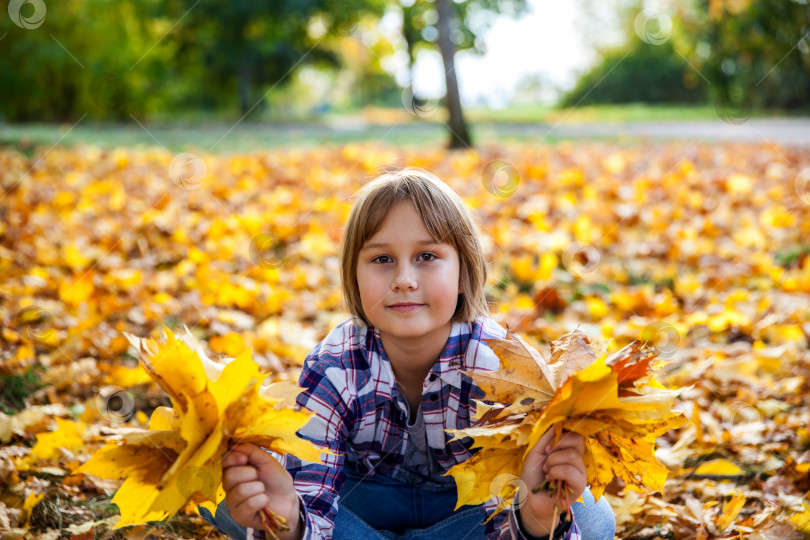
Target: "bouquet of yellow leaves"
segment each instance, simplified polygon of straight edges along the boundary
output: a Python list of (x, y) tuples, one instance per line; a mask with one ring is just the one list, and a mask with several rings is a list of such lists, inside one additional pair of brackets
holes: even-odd
[(263, 376), (247, 350), (225, 365), (216, 363), (207, 358), (200, 345), (189, 331), (177, 337), (166, 327), (167, 340), (161, 343), (124, 334), (139, 353), (139, 361), (151, 377), (171, 398), (173, 407), (158, 407), (151, 416), (147, 429), (130, 428), (120, 429), (85, 463), (76, 471), (110, 479), (125, 479), (112, 500), (122, 515), (115, 528), (170, 518), (191, 500), (214, 511), (225, 495), (221, 485), (222, 469), (220, 461), (230, 442), (251, 442), (279, 452), (286, 452), (306, 460), (320, 462), (322, 451), (296, 435), (314, 413), (294, 408), (296, 397), (303, 389), (286, 381), (278, 381), (262, 387)]
[[(495, 495), (511, 502), (519, 486), (512, 482), (498, 482), (499, 478), (519, 478), (525, 456), (549, 428), (554, 428), (558, 440), (564, 430), (581, 434), (585, 439), (584, 460), (588, 483), (595, 499), (599, 500), (606, 486), (617, 476), (629, 484), (662, 492), (668, 470), (654, 456), (655, 439), (670, 429), (681, 427), (688, 421), (682, 412), (671, 411), (677, 392), (664, 388), (652, 375), (652, 365), (657, 356), (652, 349), (636, 341), (609, 356), (602, 345), (594, 342), (595, 352), (584, 333), (576, 329), (551, 343), (551, 360), (547, 363), (542, 355), (509, 329), (505, 339), (489, 339), (485, 340), (502, 362), (500, 370), (490, 372), (467, 372), (486, 394), (486, 400), (497, 402), (492, 406), (477, 400), (473, 425), (465, 430), (446, 430), (454, 434), (454, 440), (473, 436), (473, 446), (482, 448), (468, 460), (453, 467), (447, 473), (455, 478), (458, 491), (457, 508), (466, 504), (481, 505)], [(506, 507), (500, 504), (490, 518)], [(542, 486), (528, 486), (536, 492)]]

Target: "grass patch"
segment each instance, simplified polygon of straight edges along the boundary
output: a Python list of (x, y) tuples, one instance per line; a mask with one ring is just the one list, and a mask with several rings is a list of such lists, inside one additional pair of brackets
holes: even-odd
[[(58, 489), (54, 488), (31, 510), (30, 529), (36, 532), (43, 532), (50, 529), (62, 530), (70, 526), (100, 520), (113, 515), (117, 513), (117, 507), (111, 503), (109, 497), (96, 497), (82, 501), (73, 500), (60, 493)], [(124, 538), (123, 534), (120, 538)]]
[[(0, 124), (0, 147), (13, 148), (30, 158), (38, 148), (42, 153), (55, 145), (66, 147), (90, 145), (106, 149), (121, 147), (135, 148), (162, 147), (173, 153), (184, 151), (199, 154), (247, 153), (259, 150), (296, 147), (302, 148), (353, 143), (367, 143), (404, 148), (447, 144), (449, 137), (444, 121), (446, 114), (440, 108), (426, 120), (417, 118), (400, 108), (356, 111), (352, 113), (332, 113), (300, 123), (272, 123), (248, 120), (228, 119), (220, 115), (178, 117), (170, 121), (134, 121), (127, 123), (100, 123), (88, 119), (74, 124)], [(468, 108), (465, 112), (475, 145), (480, 148), (491, 144), (530, 143), (553, 145), (572, 138), (571, 134), (564, 136), (555, 128), (584, 129), (583, 134), (572, 134), (577, 139), (627, 142), (618, 131), (587, 132), (587, 124), (612, 124), (678, 121), (721, 121), (712, 105), (686, 106), (631, 104), (591, 106), (567, 109), (538, 105), (511, 106), (504, 109)], [(780, 111), (752, 111), (751, 118), (786, 116)]]
[[(664, 121), (718, 120), (718, 115), (713, 105), (661, 105), (634, 103), (623, 105), (595, 105), (572, 108), (562, 108), (540, 105), (515, 105), (503, 109), (471, 108), (465, 111), (465, 116), (472, 122), (544, 123), (596, 123)], [(759, 110), (751, 112), (751, 117), (783, 117), (788, 116), (781, 110)]]
[[(450, 136), (442, 123), (419, 121), (387, 125), (365, 124), (342, 127), (338, 125), (300, 124), (281, 125), (252, 123), (230, 124), (184, 125), (162, 124), (140, 126), (136, 124), (96, 124), (82, 122), (69, 131), (70, 126), (39, 124), (0, 125), (0, 139), (6, 146), (31, 157), (33, 147), (39, 147), (43, 153), (55, 145), (68, 148), (80, 145), (90, 145), (105, 149), (124, 147), (135, 149), (162, 147), (173, 153), (183, 151), (199, 154), (218, 154), (245, 153), (269, 149), (294, 148), (301, 149), (353, 143), (367, 143), (383, 147), (414, 148), (430, 145), (445, 146)], [(480, 124), (471, 126), (474, 142), (478, 147), (493, 143), (532, 142), (540, 140), (537, 129), (530, 131), (520, 125)], [(543, 138), (544, 144), (556, 144), (562, 138), (552, 136)]]
[(44, 371), (44, 367), (40, 364), (34, 364), (27, 369), (23, 374), (0, 375), (0, 409), (4, 413), (10, 415), (14, 414), (25, 407), (25, 398), (44, 386), (40, 379), (40, 372)]
[[(62, 531), (71, 526), (99, 521), (118, 516), (118, 508), (111, 500), (111, 496), (100, 496), (82, 500), (68, 497), (57, 488), (53, 488), (33, 509), (30, 518), (30, 531), (38, 533), (55, 530)], [(203, 538), (223, 538), (198, 515), (177, 514), (170, 519), (165, 521), (148, 523), (143, 527), (149, 534), (148, 538)], [(114, 530), (104, 524), (92, 528), (95, 538), (122, 540), (131, 537), (129, 533), (139, 527), (129, 526)]]
[(779, 252), (774, 255), (774, 261), (779, 265), (787, 268), (794, 265), (798, 266), (803, 258), (810, 255), (810, 245), (801, 245), (803, 246), (798, 246), (786, 251)]

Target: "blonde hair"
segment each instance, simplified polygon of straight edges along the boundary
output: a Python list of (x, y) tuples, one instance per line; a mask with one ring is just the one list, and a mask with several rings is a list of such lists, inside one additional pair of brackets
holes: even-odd
[(340, 253), (341, 282), (343, 297), (349, 312), (371, 326), (363, 310), (357, 279), (357, 269), (360, 250), (369, 239), (377, 233), (392, 210), (403, 202), (411, 200), (434, 241), (450, 243), (457, 251), (459, 256), (460, 284), (461, 290), (456, 308), (451, 321), (471, 322), (480, 316), (489, 316), (489, 307), (484, 290), (487, 276), (486, 263), (479, 237), (480, 232), (467, 205), (455, 191), (433, 174), (418, 168), (407, 168), (383, 173), (364, 186), (355, 194), (356, 200), (348, 218), (341, 244)]

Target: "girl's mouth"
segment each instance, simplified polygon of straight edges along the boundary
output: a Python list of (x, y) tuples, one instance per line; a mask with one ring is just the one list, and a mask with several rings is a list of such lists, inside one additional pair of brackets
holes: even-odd
[(406, 312), (411, 311), (423, 306), (423, 304), (396, 304), (388, 307), (398, 312)]

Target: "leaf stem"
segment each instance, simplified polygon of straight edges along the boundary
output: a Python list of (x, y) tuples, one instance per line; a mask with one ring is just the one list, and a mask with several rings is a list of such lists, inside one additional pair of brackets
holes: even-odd
[(266, 533), (274, 540), (279, 540), (279, 539), (276, 533), (290, 530), (289, 526), (286, 523), (286, 519), (283, 517), (278, 515), (269, 508), (266, 507), (261, 510), (260, 515), (262, 519)]
[(536, 493), (541, 490), (546, 492), (554, 499), (553, 516), (550, 535), (555, 530), (558, 524), (559, 510), (559, 506), (564, 503), (564, 507), (569, 516), (571, 515), (570, 500), (569, 496), (573, 490), (565, 481), (547, 480), (540, 485), (532, 489), (532, 493)]

